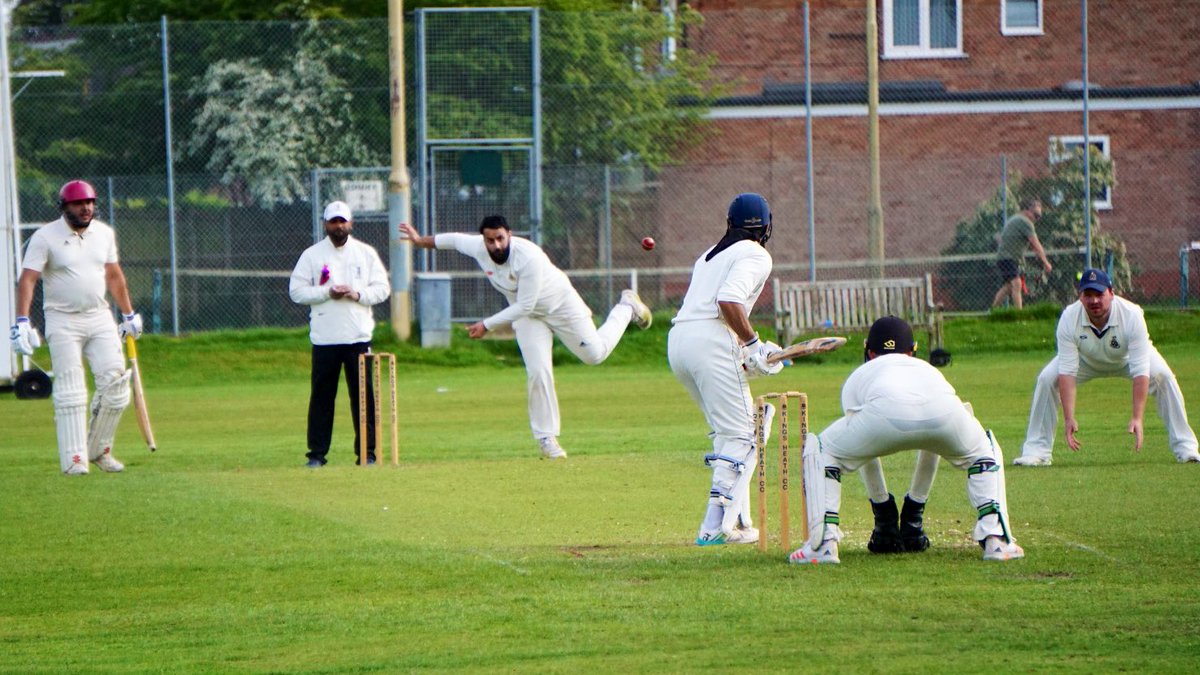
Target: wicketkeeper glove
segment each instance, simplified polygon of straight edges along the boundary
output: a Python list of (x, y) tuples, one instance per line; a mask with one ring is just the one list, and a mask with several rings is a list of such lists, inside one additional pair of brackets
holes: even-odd
[(10, 338), (13, 350), (20, 354), (30, 356), (34, 354), (34, 350), (41, 345), (41, 340), (37, 330), (32, 325), (26, 316), (17, 317), (16, 323), (11, 327), (10, 334)]
[(758, 340), (747, 346), (742, 365), (750, 378), (761, 376), (778, 374), (784, 368), (784, 363), (767, 364), (767, 359), (771, 354), (781, 351), (781, 347), (773, 342)]
[(135, 340), (139, 338), (143, 331), (143, 321), (141, 315), (135, 311), (129, 315), (124, 315), (124, 319), (119, 326), (119, 335), (122, 340), (127, 336), (132, 336)]

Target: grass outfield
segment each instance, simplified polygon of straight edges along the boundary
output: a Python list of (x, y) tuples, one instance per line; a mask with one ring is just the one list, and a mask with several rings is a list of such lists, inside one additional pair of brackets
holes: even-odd
[[(754, 546), (701, 549), (691, 545), (710, 484), (703, 419), (665, 365), (665, 326), (630, 335), (608, 364), (591, 368), (564, 361), (557, 375), (569, 461), (542, 462), (528, 433), (520, 358), (510, 343), (462, 344), (440, 355), (382, 342), (402, 357), (401, 467), (352, 467), (352, 436), (343, 391), (329, 466), (317, 471), (303, 469), (308, 358), (303, 331), (259, 331), (175, 339), (146, 337), (139, 346), (160, 450), (152, 456), (141, 443), (132, 413), (121, 423), (116, 454), (128, 465), (124, 474), (65, 478), (57, 471), (51, 403), (1, 396), (0, 672), (395, 672), (436, 669), (482, 672), (682, 671), (997, 672), (1194, 672), (1200, 652), (1198, 465), (1176, 465), (1151, 403), (1144, 452), (1135, 455), (1126, 432), (1130, 391), (1126, 380), (1092, 382), (1080, 390), (1081, 453), (1072, 454), (1060, 440), (1053, 468), (1007, 468), (1010, 514), (1026, 560), (984, 564), (974, 543), (964, 475), (943, 462), (926, 515), (933, 548), (923, 554), (877, 557), (865, 551), (872, 520), (860, 480), (849, 476), (844, 485), (842, 566), (790, 567), (779, 549), (764, 557)], [(1012, 458), (1019, 452), (1034, 376), (1052, 353), (1053, 311), (951, 321), (946, 334), (955, 362), (945, 373)], [(810, 394), (810, 423), (817, 431), (837, 417), (839, 385), (862, 357), (849, 347), (756, 382), (756, 391), (797, 388)], [(1200, 398), (1199, 316), (1172, 313), (1150, 316), (1151, 332), (1194, 405)], [(891, 490), (902, 496), (913, 460), (909, 452), (884, 460)]]

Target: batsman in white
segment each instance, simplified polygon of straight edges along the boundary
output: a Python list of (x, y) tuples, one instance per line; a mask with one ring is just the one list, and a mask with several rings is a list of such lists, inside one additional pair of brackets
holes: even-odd
[(489, 331), (508, 325), (512, 326), (527, 372), (528, 408), (531, 428), (543, 457), (550, 459), (566, 458), (567, 454), (558, 443), (561, 423), (552, 365), (553, 338), (555, 334), (571, 352), (587, 365), (599, 365), (612, 353), (631, 320), (643, 330), (651, 325), (652, 313), (633, 290), (626, 289), (601, 326), (597, 329), (590, 309), (571, 284), (566, 274), (556, 267), (538, 245), (524, 238), (515, 236), (503, 216), (491, 215), (482, 219), (478, 235), (459, 233), (442, 233), (435, 236), (422, 236), (408, 223), (400, 223), (400, 236), (419, 248), (453, 250), (475, 259), (493, 287), (505, 297), (509, 304), (505, 309), (468, 327), (469, 337), (480, 340)]
[(1086, 269), (1078, 282), (1079, 300), (1064, 308), (1056, 330), (1057, 354), (1038, 375), (1033, 396), (1027, 433), (1021, 455), (1013, 464), (1028, 466), (1050, 466), (1056, 430), (1058, 406), (1062, 407), (1067, 443), (1074, 452), (1081, 447), (1075, 410), (1077, 386), (1092, 379), (1107, 377), (1126, 377), (1132, 381), (1132, 413), (1127, 431), (1134, 436), (1134, 450), (1140, 450), (1143, 440), (1143, 419), (1147, 394), (1155, 396), (1159, 414), (1166, 426), (1171, 450), (1179, 463), (1200, 463), (1197, 439), (1188, 422), (1183, 396), (1174, 374), (1152, 343), (1141, 307), (1113, 294), (1111, 281), (1106, 273), (1097, 269)]
[(839, 524), (842, 473), (856, 470), (867, 461), (906, 450), (921, 449), (941, 456), (958, 468), (967, 470), (967, 495), (977, 514), (974, 536), (981, 546), (983, 560), (1009, 560), (1024, 557), (1024, 552), (1013, 540), (1007, 509), (1002, 451), (991, 432), (983, 429), (968, 405), (963, 403), (941, 373), (929, 363), (912, 356), (915, 346), (911, 327), (900, 318), (888, 316), (874, 322), (867, 336), (866, 361), (849, 376), (842, 389), (843, 415), (818, 435), (808, 434), (803, 454), (809, 540), (788, 557), (791, 563), (840, 563), (838, 543), (842, 536)]
[[(30, 356), (41, 340), (28, 318), (37, 282), (42, 278), (45, 327), (54, 373), (53, 399), (60, 466), (65, 475), (87, 475), (90, 461), (106, 472), (121, 472), (125, 467), (110, 454), (120, 417), (130, 401), (129, 373), (126, 369), (121, 340), (128, 334), (137, 339), (142, 333), (142, 318), (133, 308), (122, 269), (119, 264), (114, 231), (95, 217), (96, 192), (91, 185), (78, 179), (63, 185), (58, 194), (62, 217), (37, 229), (29, 240), (18, 285), (16, 322), (10, 331), (14, 351)], [(86, 356), (96, 385), (88, 420), (88, 403), (83, 361)], [(116, 324), (105, 296), (106, 287), (122, 312), (123, 322)]]
[[(762, 291), (774, 263), (765, 245), (772, 233), (772, 219), (768, 202), (756, 193), (743, 193), (734, 198), (727, 211), (727, 228), (722, 238), (697, 258), (685, 297), (668, 336), (668, 357), (672, 371), (704, 413), (713, 449), (704, 459), (713, 472), (705, 515), (697, 533), (697, 546), (757, 542), (759, 534), (750, 517), (749, 487), (757, 465), (754, 406), (749, 384), (750, 377), (778, 374), (785, 363), (767, 364), (767, 357), (781, 349), (777, 344), (760, 340), (749, 320), (749, 314)], [(769, 431), (774, 408), (768, 405), (763, 425)]]

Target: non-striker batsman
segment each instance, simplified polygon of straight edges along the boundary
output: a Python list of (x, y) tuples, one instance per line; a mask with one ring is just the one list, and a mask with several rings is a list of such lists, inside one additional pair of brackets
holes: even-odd
[[(45, 330), (55, 375), (53, 399), (61, 471), (69, 475), (87, 474), (90, 461), (106, 472), (121, 472), (125, 466), (111, 455), (117, 425), (130, 400), (130, 388), (121, 341), (127, 334), (136, 340), (142, 333), (142, 317), (134, 311), (118, 256), (113, 229), (95, 218), (96, 192), (89, 183), (77, 179), (64, 184), (58, 193), (62, 217), (37, 229), (29, 240), (18, 285), (16, 322), (10, 331), (15, 352), (28, 355), (41, 343), (29, 317), (36, 284), (40, 278), (43, 283)], [(83, 362), (86, 357), (94, 379), (95, 392), (89, 409)], [(124, 317), (118, 327), (104, 292), (108, 290)]]

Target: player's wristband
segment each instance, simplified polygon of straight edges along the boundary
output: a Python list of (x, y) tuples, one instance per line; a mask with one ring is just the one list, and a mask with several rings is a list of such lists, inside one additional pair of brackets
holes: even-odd
[(26, 316), (19, 316), (17, 317), (16, 318), (16, 323), (20, 324), (21, 323), (28, 323), (30, 319)]
[(759, 341), (759, 336), (756, 334), (754, 338), (749, 341), (744, 343), (743, 346), (747, 348), (752, 346)]

